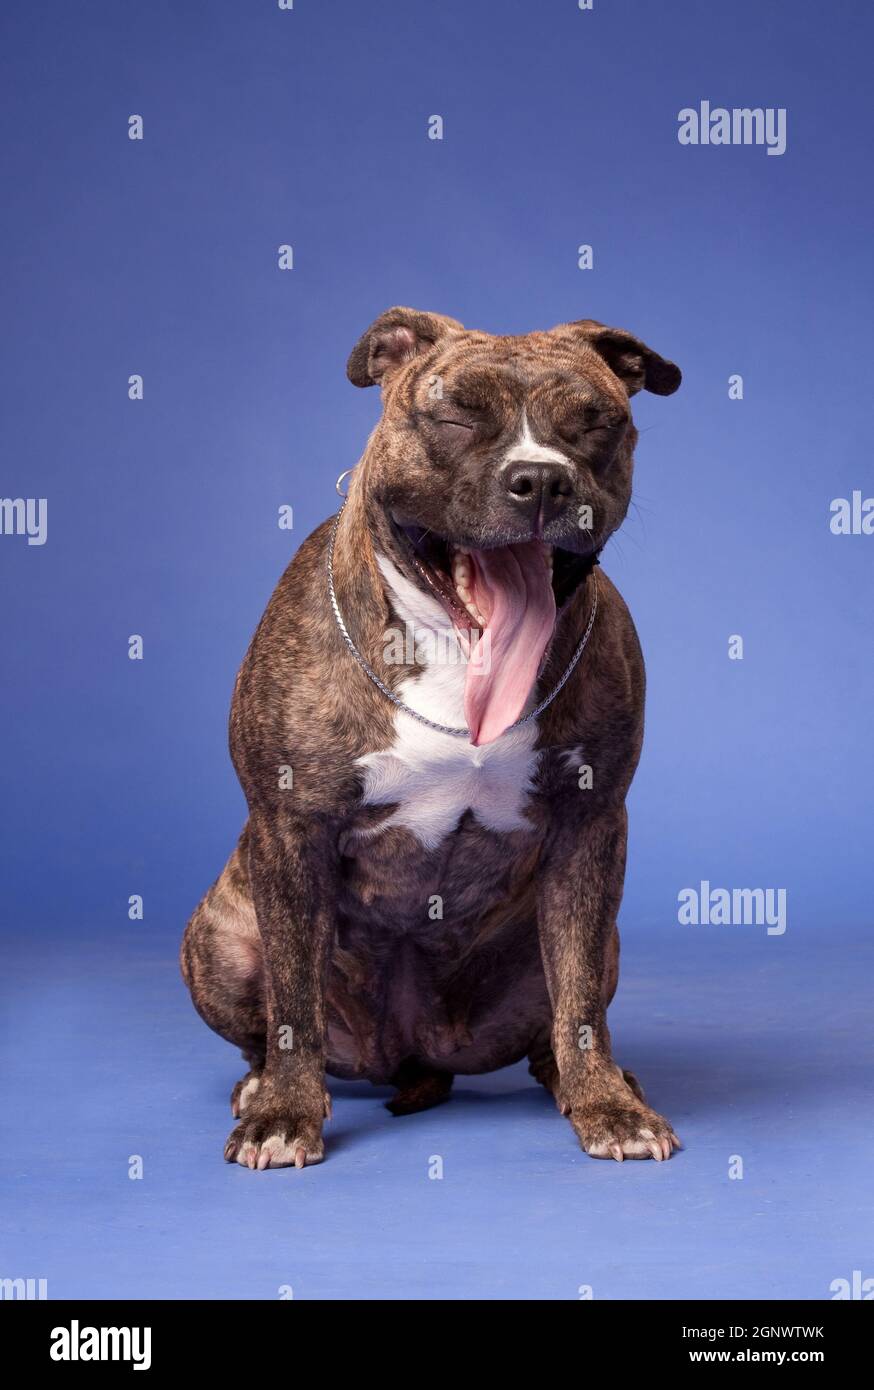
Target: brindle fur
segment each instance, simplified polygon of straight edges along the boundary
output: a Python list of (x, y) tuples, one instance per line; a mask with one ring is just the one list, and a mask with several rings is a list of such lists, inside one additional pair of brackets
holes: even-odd
[[(375, 558), (379, 549), (412, 575), (388, 520), (390, 512), (470, 543), (497, 543), (512, 527), (494, 483), (495, 467), (525, 408), (540, 440), (560, 440), (579, 468), (576, 496), (595, 503), (592, 535), (560, 519), (555, 539), (581, 556), (585, 578), (561, 610), (538, 686), (539, 697), (555, 685), (585, 627), (597, 584), (599, 611), (589, 644), (571, 680), (539, 720), (534, 787), (525, 807), (531, 830), (492, 832), (468, 811), (436, 849), (428, 849), (405, 827), (379, 828), (394, 808), (362, 804), (361, 756), (393, 745), (395, 708), (367, 679), (345, 647), (329, 609), (326, 586), (327, 521), (304, 542), (278, 584), (243, 662), (233, 696), (229, 746), (249, 807), (249, 820), (223, 873), (198, 906), (183, 937), (182, 969), (196, 1007), (209, 1026), (241, 1048), (252, 1071), (235, 1089), (234, 1106), (246, 1105), (225, 1154), (252, 1167), (321, 1159), (326, 1073), (399, 1087), (390, 1108), (401, 1114), (446, 1100), (453, 1075), (487, 1072), (528, 1057), (533, 1075), (551, 1090), (587, 1150), (603, 1155), (668, 1157), (677, 1138), (613, 1061), (605, 1013), (618, 981), (618, 915), (627, 849), (625, 799), (639, 756), (643, 729), (644, 667), (634, 626), (621, 596), (591, 561), (628, 509), (635, 435), (627, 399), (641, 385), (665, 395), (679, 384), (679, 371), (629, 335), (588, 321), (510, 339), (466, 331), (453, 320), (398, 308), (377, 319), (350, 357), (349, 376), (358, 385), (382, 384), (385, 410), (353, 479), (337, 538), (335, 570), (338, 599), (359, 647), (390, 689), (419, 668), (383, 663), (384, 633), (396, 620)], [(462, 446), (431, 418), (428, 386), (438, 375), (448, 396), (465, 383), (479, 425)], [(574, 437), (572, 424), (582, 409), (606, 422)], [(593, 770), (592, 790), (578, 788), (579, 747)], [(279, 789), (282, 765), (293, 767), (293, 790)], [(435, 894), (443, 901), (442, 921), (428, 915)], [(592, 1047), (579, 1047), (583, 1025), (592, 1028)]]

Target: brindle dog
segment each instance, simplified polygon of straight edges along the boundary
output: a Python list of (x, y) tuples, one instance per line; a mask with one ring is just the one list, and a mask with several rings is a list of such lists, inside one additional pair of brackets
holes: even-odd
[[(233, 697), (229, 743), (250, 813), (234, 854), (191, 918), (182, 947), (182, 970), (197, 1009), (208, 1025), (241, 1049), (250, 1069), (234, 1090), (226, 1158), (254, 1169), (313, 1163), (323, 1158), (322, 1124), (330, 1109), (324, 1074), (396, 1086), (389, 1110), (404, 1115), (447, 1100), (454, 1075), (488, 1072), (525, 1058), (592, 1156), (667, 1159), (678, 1142), (668, 1122), (646, 1104), (635, 1078), (614, 1063), (605, 1015), (619, 977), (617, 924), (626, 856), (626, 795), (640, 754), (645, 670), (636, 633), (622, 598), (597, 565), (597, 556), (629, 506), (635, 432), (628, 398), (642, 388), (667, 396), (680, 386), (680, 370), (630, 334), (587, 319), (520, 336), (491, 336), (439, 315), (395, 307), (378, 318), (352, 351), (347, 372), (355, 386), (381, 385), (384, 411), (357, 467), (338, 523), (325, 522), (305, 541), (278, 584), (242, 665)], [(384, 685), (380, 690), (349, 648), (329, 599), (328, 558), (334, 526), (333, 571), (337, 607), (355, 649)], [(575, 669), (545, 709), (524, 719), (556, 690), (591, 622), (591, 635)]]

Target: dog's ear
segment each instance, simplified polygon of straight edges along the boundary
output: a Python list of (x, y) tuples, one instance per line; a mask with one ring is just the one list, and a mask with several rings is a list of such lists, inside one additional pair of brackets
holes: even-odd
[(464, 331), (463, 325), (452, 318), (403, 307), (394, 307), (381, 314), (362, 336), (352, 351), (347, 364), (347, 376), (355, 386), (364, 387), (385, 382), (391, 374), (420, 353), (426, 351), (447, 336)]
[(560, 325), (550, 331), (557, 336), (571, 337), (594, 349), (626, 387), (629, 397), (642, 389), (661, 395), (669, 395), (677, 390), (682, 380), (681, 371), (675, 364), (663, 358), (640, 340), (625, 330), (608, 327), (594, 320), (582, 320)]

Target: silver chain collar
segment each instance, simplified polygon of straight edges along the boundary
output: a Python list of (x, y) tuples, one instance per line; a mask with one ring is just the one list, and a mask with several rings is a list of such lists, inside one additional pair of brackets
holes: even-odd
[[(357, 648), (346, 626), (338, 602), (335, 589), (333, 564), (335, 543), (340, 521), (346, 504), (345, 499), (335, 518), (328, 545), (327, 560), (328, 590), (332, 610), (341, 635), (352, 656), (376, 687), (397, 707), (420, 723), (436, 731), (456, 737), (470, 738), (470, 729), (442, 725), (429, 719), (401, 701), (380, 678)], [(598, 608), (598, 586), (593, 569), (593, 604), (585, 631), (569, 663), (559, 681), (548, 696), (532, 710), (509, 726), (505, 733), (521, 726), (536, 718), (554, 701), (573, 673), (591, 636)]]

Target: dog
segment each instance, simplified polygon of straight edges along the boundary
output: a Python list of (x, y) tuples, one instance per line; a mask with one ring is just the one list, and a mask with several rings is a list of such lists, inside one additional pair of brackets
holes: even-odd
[(599, 554), (629, 508), (635, 442), (629, 399), (642, 388), (666, 396), (679, 388), (681, 371), (628, 332), (585, 319), (515, 337), (472, 331), (446, 316), (396, 306), (379, 316), (352, 350), (346, 373), (354, 385), (382, 390), (382, 414), (352, 475), (344, 505), (300, 546), (271, 599), (236, 679), (229, 746), (250, 812), (236, 849), (188, 923), (181, 950), (182, 971), (197, 1010), (209, 1026), (240, 1049), (250, 1069), (233, 1090), (226, 1159), (252, 1169), (313, 1165), (324, 1156), (323, 1125), (331, 1110), (325, 1075), (395, 1087), (389, 1110), (403, 1116), (448, 1100), (454, 1076), (486, 1073), (527, 1058), (531, 1074), (549, 1090), (589, 1156), (667, 1160), (680, 1143), (669, 1122), (647, 1105), (637, 1079), (613, 1060), (606, 1014), (618, 980), (617, 914), (623, 889), (627, 826), (625, 799), (641, 751), (645, 676), (638, 638), (625, 603), (598, 565)]

